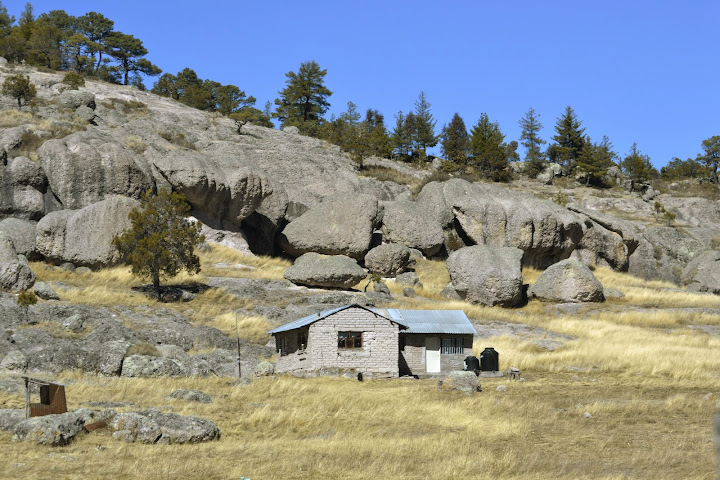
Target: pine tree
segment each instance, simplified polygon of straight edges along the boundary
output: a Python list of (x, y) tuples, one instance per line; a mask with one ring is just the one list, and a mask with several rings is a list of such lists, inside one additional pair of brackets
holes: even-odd
[(22, 101), (26, 103), (33, 99), (36, 95), (36, 88), (34, 84), (30, 82), (29, 76), (23, 76), (22, 74), (18, 74), (7, 77), (3, 83), (2, 88), (2, 93), (11, 96), (17, 100), (19, 110), (22, 106)]
[(637, 142), (632, 144), (629, 154), (619, 163), (619, 165), (623, 172), (635, 182), (645, 182), (651, 179), (656, 173), (650, 162), (650, 157), (641, 153), (637, 146)]
[(155, 196), (149, 190), (143, 197), (140, 208), (135, 208), (128, 214), (132, 225), (129, 229), (113, 239), (113, 244), (131, 265), (133, 275), (151, 279), (156, 297), (160, 299), (160, 280), (165, 277), (172, 277), (184, 270), (191, 274), (198, 273), (200, 269), (199, 259), (194, 253), (194, 247), (205, 240), (200, 233), (202, 226), (201, 222), (194, 222), (187, 219), (190, 209), (183, 195), (162, 190)]
[(699, 158), (708, 168), (712, 175), (713, 182), (717, 185), (719, 185), (718, 180), (718, 169), (720, 162), (720, 136), (714, 136), (702, 141), (702, 147), (704, 151), (699, 157)]
[(453, 171), (466, 166), (468, 157), (469, 147), (469, 137), (465, 123), (459, 113), (455, 113), (452, 118), (449, 124), (443, 128), (441, 136), (441, 151), (446, 160), (446, 169)]
[(105, 44), (108, 54), (118, 62), (123, 75), (124, 85), (128, 85), (129, 74), (134, 72), (152, 76), (158, 75), (162, 72), (159, 68), (143, 57), (149, 52), (143, 45), (142, 41), (136, 38), (132, 35), (124, 34), (120, 32), (112, 32), (105, 38)]
[(384, 116), (378, 110), (368, 109), (366, 112), (366, 116), (361, 126), (362, 135), (362, 141), (366, 149), (366, 156), (376, 156), (382, 158), (387, 158), (391, 155), (392, 149), (391, 141), (384, 123)]
[(402, 111), (399, 111), (395, 116), (396, 121), (394, 129), (391, 136), (391, 142), (394, 153), (402, 159), (405, 160), (408, 156), (412, 146), (411, 143), (410, 133), (407, 127), (408, 123), (407, 118), (409, 116), (415, 116), (411, 112), (408, 116), (404, 115)]
[(547, 164), (546, 159), (541, 147), (547, 142), (539, 137), (539, 133), (543, 126), (539, 120), (539, 116), (533, 108), (531, 107), (525, 115), (519, 122), (519, 126), (523, 129), (520, 137), (522, 146), (526, 149), (525, 160), (527, 162), (526, 171), (530, 177), (534, 177), (538, 174), (545, 170)]
[(434, 147), (439, 142), (439, 135), (435, 134), (436, 121), (430, 111), (431, 104), (428, 101), (424, 91), (421, 91), (415, 103), (414, 120), (411, 131), (414, 142), (423, 160), (426, 156), (428, 147)]
[(7, 8), (0, 1), (0, 41), (9, 35), (10, 35), (11, 29), (15, 21), (15, 17), (8, 14)]
[(576, 171), (581, 171), (585, 176), (586, 186), (592, 185), (601, 185), (604, 177), (610, 167), (614, 165), (614, 159), (617, 155), (612, 150), (612, 144), (606, 135), (599, 144), (594, 144), (589, 137), (586, 137), (582, 148), (578, 156), (575, 166)]
[(302, 63), (297, 73), (291, 71), (287, 73), (286, 87), (279, 92), (280, 96), (275, 102), (277, 108), (272, 117), (279, 119), (282, 126), (297, 126), (302, 133), (312, 135), (317, 133), (319, 127), (324, 120), (323, 116), (327, 111), (330, 105), (327, 99), (333, 94), (324, 84), (324, 78), (327, 73), (314, 60)]
[(470, 153), (474, 164), (481, 173), (486, 177), (497, 181), (506, 180), (508, 175), (501, 173), (507, 170), (507, 146), (504, 142), (504, 134), (501, 132), (498, 124), (490, 121), (488, 115), (484, 113), (482, 113), (476, 125), (472, 128), (470, 139)]
[(585, 139), (584, 134), (585, 129), (581, 127), (581, 121), (579, 121), (573, 109), (568, 105), (563, 115), (557, 119), (555, 128), (556, 134), (553, 138), (555, 143), (550, 146), (548, 152), (551, 161), (567, 167), (571, 171), (583, 147)]
[(98, 56), (94, 69), (96, 72), (100, 67), (102, 63), (102, 55), (106, 48), (105, 41), (112, 34), (114, 26), (114, 22), (99, 13), (91, 11), (77, 18), (77, 31), (87, 39), (87, 44), (88, 54), (95, 59), (96, 52)]

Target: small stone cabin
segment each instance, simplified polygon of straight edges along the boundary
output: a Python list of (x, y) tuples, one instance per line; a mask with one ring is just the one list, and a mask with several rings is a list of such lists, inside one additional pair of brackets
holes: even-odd
[(463, 370), (465, 357), (472, 354), (472, 341), (476, 331), (462, 310), (417, 310), (375, 309), (353, 304), (322, 311), (287, 324), (268, 332), (274, 336), (277, 351), (276, 372), (303, 376), (324, 373), (361, 373), (371, 376), (428, 375), (445, 373), (452, 370)]

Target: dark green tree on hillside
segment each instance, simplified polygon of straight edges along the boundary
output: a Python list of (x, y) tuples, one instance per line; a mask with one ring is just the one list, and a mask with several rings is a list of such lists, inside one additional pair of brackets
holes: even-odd
[(701, 160), (689, 158), (684, 161), (674, 156), (673, 158), (666, 166), (661, 168), (660, 174), (663, 179), (672, 181), (693, 178), (703, 178), (711, 173)]
[(8, 14), (7, 8), (0, 1), (0, 41), (9, 35), (10, 35), (11, 29), (15, 21), (15, 17)]
[(131, 228), (113, 239), (113, 244), (131, 266), (133, 274), (142, 278), (149, 278), (152, 282), (154, 292), (157, 298), (161, 297), (160, 283), (161, 279), (175, 276), (183, 270), (193, 274), (200, 272), (200, 262), (194, 251), (195, 246), (204, 241), (204, 237), (199, 233), (203, 225), (199, 222), (193, 222), (186, 218), (190, 212), (190, 207), (185, 200), (185, 196), (174, 192), (172, 193), (163, 190), (154, 196), (150, 190), (144, 195), (140, 208), (134, 208), (129, 214)]
[(491, 121), (486, 113), (482, 113), (478, 121), (471, 131), (470, 138), (470, 153), (473, 164), (484, 177), (498, 181), (505, 181), (509, 179), (507, 172), (508, 161), (507, 158), (507, 146), (504, 142), (505, 137), (500, 130), (498, 123)]
[(548, 147), (548, 155), (551, 161), (567, 167), (568, 171), (572, 169), (583, 147), (585, 141), (584, 130), (581, 122), (571, 107), (567, 106), (562, 116), (558, 118), (555, 127), (556, 135), (552, 137), (555, 142)]
[(650, 157), (641, 153), (637, 146), (637, 143), (633, 143), (627, 156), (618, 163), (622, 171), (635, 182), (641, 183), (646, 182), (658, 174), (650, 162)]
[[(413, 122), (414, 115), (411, 111), (407, 116), (400, 110), (395, 116), (395, 126), (391, 135), (391, 143), (394, 155), (403, 160), (407, 159), (411, 153), (412, 145), (411, 133), (408, 125)], [(412, 118), (408, 122), (408, 117)]]
[(327, 111), (330, 105), (328, 98), (333, 94), (324, 84), (324, 78), (328, 71), (321, 68), (315, 60), (302, 63), (297, 73), (292, 71), (286, 73), (286, 87), (279, 92), (280, 97), (275, 100), (277, 107), (272, 117), (279, 119), (282, 126), (296, 126), (304, 134), (313, 135), (317, 133), (319, 127), (324, 120), (323, 116)]
[(123, 78), (123, 84), (128, 86), (129, 76), (132, 73), (138, 73), (150, 76), (155, 76), (160, 74), (162, 70), (143, 57), (148, 53), (141, 40), (132, 35), (124, 34), (120, 32), (111, 32), (105, 39), (105, 45), (107, 53), (118, 62)]
[(719, 185), (718, 180), (718, 168), (720, 164), (720, 136), (714, 136), (702, 141), (703, 152), (699, 157), (709, 170), (712, 176), (713, 182), (717, 185)]
[(18, 74), (6, 78), (2, 86), (2, 94), (11, 96), (17, 100), (18, 104), (18, 109), (22, 108), (23, 101), (26, 103), (33, 99), (36, 95), (36, 86), (30, 82), (29, 76), (25, 76)]
[(442, 129), (441, 138), (441, 151), (446, 161), (446, 169), (453, 171), (466, 166), (469, 149), (469, 137), (465, 123), (459, 113), (455, 113), (452, 118), (449, 124)]
[(415, 103), (414, 117), (409, 125), (412, 140), (415, 146), (416, 152), (420, 154), (422, 161), (427, 157), (427, 149), (436, 146), (439, 140), (440, 136), (435, 134), (436, 121), (430, 111), (431, 106), (424, 91), (421, 91)]
[[(94, 63), (94, 71), (98, 71), (102, 63), (102, 56), (105, 50), (111, 47), (106, 45), (106, 40), (113, 34), (114, 22), (98, 12), (91, 11), (77, 18), (76, 23), (78, 33), (84, 36), (86, 40), (86, 48), (88, 55), (94, 59), (97, 53), (97, 59)], [(146, 52), (140, 56), (147, 54), (147, 50)]]
[(361, 125), (361, 136), (362, 142), (365, 147), (365, 156), (374, 156), (382, 158), (388, 158), (391, 154), (392, 149), (390, 137), (384, 122), (384, 116), (378, 110), (372, 109), (367, 109), (365, 118)]
[(542, 145), (547, 142), (539, 137), (539, 133), (543, 126), (539, 120), (539, 114), (531, 107), (525, 115), (518, 123), (522, 130), (520, 138), (522, 146), (526, 149), (525, 160), (527, 162), (526, 173), (533, 178), (546, 169), (547, 164), (545, 156), (542, 150)]
[(585, 176), (586, 186), (592, 185), (601, 186), (608, 169), (615, 164), (614, 160), (618, 155), (612, 150), (613, 146), (608, 137), (604, 135), (602, 141), (598, 144), (594, 144), (589, 137), (586, 137), (583, 147), (580, 152), (577, 160), (575, 164), (575, 171), (581, 171)]

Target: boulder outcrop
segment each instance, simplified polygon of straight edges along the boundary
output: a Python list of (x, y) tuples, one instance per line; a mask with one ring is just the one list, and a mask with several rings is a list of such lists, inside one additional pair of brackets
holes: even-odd
[(444, 239), (443, 231), (433, 214), (417, 202), (405, 201), (385, 202), (382, 230), (383, 234), (383, 240), (390, 243), (398, 243), (421, 251), (424, 255), (431, 256), (439, 252), (443, 245)]
[(687, 264), (682, 274), (682, 283), (687, 286), (690, 291), (713, 293), (714, 294), (720, 294), (720, 251), (709, 250), (699, 254)]
[(284, 278), (298, 285), (347, 289), (351, 288), (367, 276), (365, 270), (360, 267), (355, 260), (343, 255), (325, 255), (314, 253), (306, 253), (295, 260), (294, 264), (284, 272)]
[(547, 301), (563, 303), (598, 302), (604, 301), (603, 286), (595, 277), (586, 265), (574, 259), (567, 259), (548, 267), (528, 290), (528, 296)]
[(365, 265), (369, 272), (387, 277), (392, 277), (405, 272), (411, 263), (410, 249), (403, 245), (390, 243), (378, 246), (370, 250), (365, 257)]
[(465, 300), (490, 306), (514, 307), (520, 305), (523, 300), (522, 289), (522, 264), (523, 252), (519, 249), (511, 247), (500, 247), (481, 245), (466, 247), (451, 253), (447, 261), (447, 266), (454, 289)]

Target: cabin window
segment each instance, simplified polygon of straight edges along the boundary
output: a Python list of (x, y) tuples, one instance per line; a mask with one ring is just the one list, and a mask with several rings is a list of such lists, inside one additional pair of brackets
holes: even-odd
[(462, 338), (452, 337), (448, 338), (441, 338), (441, 354), (464, 354), (464, 343)]
[(302, 332), (298, 334), (298, 348), (301, 350), (305, 350), (305, 349), (307, 345), (306, 332)]
[(348, 331), (338, 331), (338, 349), (361, 349), (363, 345), (362, 344), (362, 332)]
[(278, 352), (278, 354), (282, 355), (286, 355), (288, 353), (287, 344), (287, 338), (285, 337), (280, 337), (276, 339), (276, 345)]

